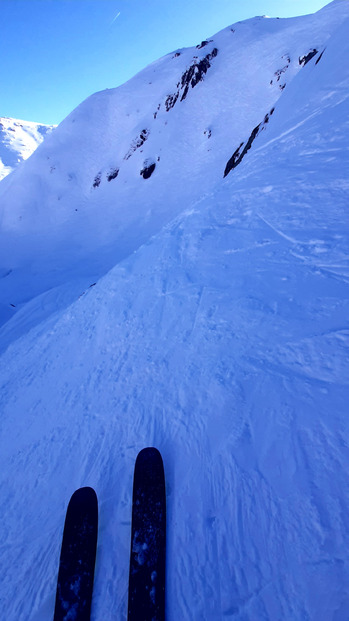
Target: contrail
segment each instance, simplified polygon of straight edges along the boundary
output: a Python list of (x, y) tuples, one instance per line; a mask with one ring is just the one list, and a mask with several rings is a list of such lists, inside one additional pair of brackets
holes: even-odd
[(113, 19), (110, 24), (111, 25), (115, 22), (118, 17), (120, 16), (121, 12), (119, 11)]

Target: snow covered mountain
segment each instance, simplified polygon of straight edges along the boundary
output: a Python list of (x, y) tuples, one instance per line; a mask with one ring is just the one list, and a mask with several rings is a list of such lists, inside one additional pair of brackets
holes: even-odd
[(168, 502), (167, 620), (290, 620), (345, 621), (348, 617), (348, 307), (348, 224), (349, 0), (336, 0), (315, 14), (294, 19), (257, 18), (233, 25), (195, 47), (174, 52), (148, 67), (120, 88), (97, 93), (81, 104), (38, 148), (31, 158), (0, 184), (1, 233), (0, 430), (1, 575), (0, 598), (8, 620), (44, 621), (52, 618), (59, 551), (65, 509), (71, 493), (81, 485), (93, 485), (99, 497), (100, 523), (92, 619), (126, 619), (132, 480), (136, 452), (149, 444), (159, 448), (164, 458)]
[(55, 126), (41, 124), (4, 117), (0, 117), (0, 180), (10, 173), (18, 164), (29, 157), (43, 140), (46, 135), (52, 131)]

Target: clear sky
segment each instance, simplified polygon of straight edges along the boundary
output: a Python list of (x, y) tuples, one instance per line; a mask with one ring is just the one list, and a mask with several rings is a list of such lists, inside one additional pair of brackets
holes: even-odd
[(86, 97), (97, 91), (118, 86), (154, 60), (178, 48), (194, 45), (234, 22), (258, 15), (288, 17), (315, 12), (327, 4), (328, 0), (0, 0), (1, 33), (0, 38), (0, 115), (45, 123), (58, 123)]

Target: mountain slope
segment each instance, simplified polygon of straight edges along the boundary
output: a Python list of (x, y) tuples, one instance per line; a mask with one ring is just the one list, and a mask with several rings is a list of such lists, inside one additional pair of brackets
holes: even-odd
[[(4, 278), (0, 284), (0, 319), (2, 323), (35, 296), (59, 286), (61, 299), (72, 299), (66, 291), (66, 283), (76, 283), (74, 297), (124, 257), (130, 254), (176, 215), (220, 184), (228, 161), (239, 146), (247, 142), (254, 128), (265, 120), (296, 75), (303, 70), (304, 59), (315, 49), (322, 53), (328, 39), (340, 23), (347, 8), (335, 3), (313, 16), (287, 20), (257, 18), (231, 26), (195, 48), (175, 52), (154, 63), (121, 87), (94, 95), (80, 105), (40, 147), (25, 165), (4, 181), (0, 190), (1, 229), (0, 262)], [(139, 173), (156, 168), (149, 179)]]
[[(92, 203), (107, 228), (112, 224), (112, 206), (119, 226), (105, 235), (120, 242), (133, 221), (140, 229), (124, 240), (124, 259), (118, 245), (100, 268), (119, 257), (113, 268), (69, 305), (57, 297), (75, 293), (75, 281), (87, 267), (79, 264), (67, 271), (68, 260), (79, 255), (68, 246), (66, 259), (57, 237), (58, 260), (71, 282), (29, 301), (3, 328), (2, 339), (7, 348), (1, 356), (1, 427), (0, 478), (3, 522), (1, 535), (2, 599), (7, 618), (40, 621), (52, 617), (56, 572), (65, 506), (72, 491), (80, 485), (93, 485), (100, 500), (100, 523), (93, 619), (126, 618), (127, 586), (133, 465), (139, 449), (155, 444), (163, 454), (167, 479), (168, 525), (168, 619), (304, 620), (345, 621), (348, 608), (347, 442), (348, 364), (348, 237), (347, 233), (349, 61), (347, 4), (336, 2), (312, 17), (296, 20), (297, 32), (336, 22), (320, 61), (320, 49), (282, 90), (268, 123), (258, 134), (242, 161), (223, 178), (225, 165), (241, 142), (246, 143), (271, 103), (268, 99), (261, 118), (249, 117), (240, 137), (225, 150), (224, 129), (215, 150), (215, 176), (205, 163), (206, 153), (193, 162), (193, 187), (173, 189), (163, 215), (160, 208), (166, 194), (167, 168), (145, 180), (138, 173), (146, 151), (133, 163), (144, 143), (125, 162), (130, 187), (128, 208), (138, 209), (130, 216), (111, 189), (122, 177), (102, 182), (73, 204), (90, 220), (81, 254), (87, 262), (93, 222)], [(281, 39), (289, 27), (278, 20), (251, 20), (247, 40), (254, 46), (256, 30), (267, 24), (266, 52), (272, 47), (270, 29)], [(18, 236), (22, 225), (30, 243), (33, 239), (32, 224), (23, 216), (22, 221), (11, 220)], [(19, 188), (10, 183), (6, 200), (19, 210)], [(143, 207), (152, 199), (158, 208), (151, 225)], [(45, 159), (44, 144), (25, 166)], [(178, 111), (177, 130), (181, 149), (185, 141)], [(83, 184), (83, 174), (71, 194), (77, 200)], [(204, 80), (189, 93), (209, 87), (208, 71)], [(167, 115), (190, 102), (179, 98)], [(63, 238), (64, 218), (54, 231)], [(24, 167), (11, 177), (25, 180)], [(303, 54), (319, 44), (315, 36)], [(195, 127), (198, 117), (194, 106), (191, 122)], [(40, 273), (55, 275), (51, 265)], [(5, 227), (10, 230), (10, 217), (5, 213)], [(46, 197), (55, 190), (47, 182)], [(94, 249), (103, 247), (102, 234)], [(49, 198), (45, 209), (55, 211)], [(68, 195), (64, 202), (68, 222)]]
[(46, 125), (4, 117), (0, 117), (0, 180), (6, 176), (16, 168), (18, 164), (29, 157), (43, 140), (46, 135), (51, 132), (54, 126)]

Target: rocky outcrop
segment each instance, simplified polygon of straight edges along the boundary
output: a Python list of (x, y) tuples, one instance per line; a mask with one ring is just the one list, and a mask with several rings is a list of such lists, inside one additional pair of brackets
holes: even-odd
[(314, 48), (311, 50), (305, 55), (301, 57), (299, 57), (299, 65), (304, 66), (318, 53), (318, 50)]
[(271, 115), (272, 115), (275, 109), (273, 107), (267, 115), (264, 118), (263, 122), (257, 125), (252, 131), (247, 141), (241, 143), (235, 151), (232, 156), (228, 161), (224, 173), (224, 178), (228, 175), (230, 171), (237, 167), (241, 162), (247, 153), (250, 149), (254, 141), (268, 123)]
[(151, 162), (150, 160), (146, 160), (144, 163), (143, 167), (140, 172), (140, 175), (145, 179), (146, 179), (150, 178), (154, 171), (156, 167), (156, 166), (155, 162)]
[(281, 68), (277, 70), (274, 74), (274, 78), (270, 81), (270, 85), (273, 85), (274, 82), (278, 83), (280, 90), (284, 89), (286, 85), (286, 82), (281, 80), (288, 69), (290, 65), (291, 61), (290, 57), (289, 55), (285, 55), (281, 58), (287, 63)]
[(101, 182), (101, 177), (102, 173), (100, 171), (96, 176), (93, 183), (93, 188), (99, 187), (99, 186)]
[[(174, 107), (178, 100), (182, 101), (185, 100), (188, 94), (190, 87), (193, 88), (202, 81), (208, 70), (211, 66), (211, 61), (218, 55), (218, 48), (213, 48), (213, 50), (200, 60), (196, 57), (194, 57), (193, 61), (189, 68), (183, 73), (180, 80), (177, 84), (177, 91), (167, 96), (165, 103), (165, 107), (167, 112), (171, 110)], [(206, 41), (197, 46), (199, 50), (211, 41)], [(153, 114), (155, 119), (158, 111)]]
[(218, 53), (218, 49), (214, 48), (211, 53), (207, 54), (203, 59), (197, 62), (196, 60), (182, 76), (181, 81), (181, 85), (182, 93), (180, 101), (183, 101), (187, 96), (189, 89), (189, 87), (194, 88), (199, 82), (203, 81), (204, 77), (208, 70), (211, 66), (212, 59), (216, 57)]
[(315, 65), (317, 65), (321, 59), (324, 53), (326, 48), (320, 53), (320, 54), (315, 63)]
[(119, 168), (114, 168), (113, 170), (112, 168), (107, 176), (107, 181), (109, 182), (116, 178), (118, 176), (119, 172)]
[(142, 146), (148, 138), (150, 133), (150, 129), (143, 129), (140, 133), (140, 135), (138, 136), (133, 140), (127, 153), (124, 157), (125, 160), (128, 160), (136, 150)]
[(179, 96), (179, 91), (177, 91), (177, 93), (170, 95), (166, 98), (165, 103), (165, 107), (167, 112), (172, 108), (173, 108), (177, 101)]
[(211, 42), (213, 42), (213, 40), (205, 40), (200, 43), (200, 44), (196, 46), (197, 49), (201, 49), (206, 46)]

